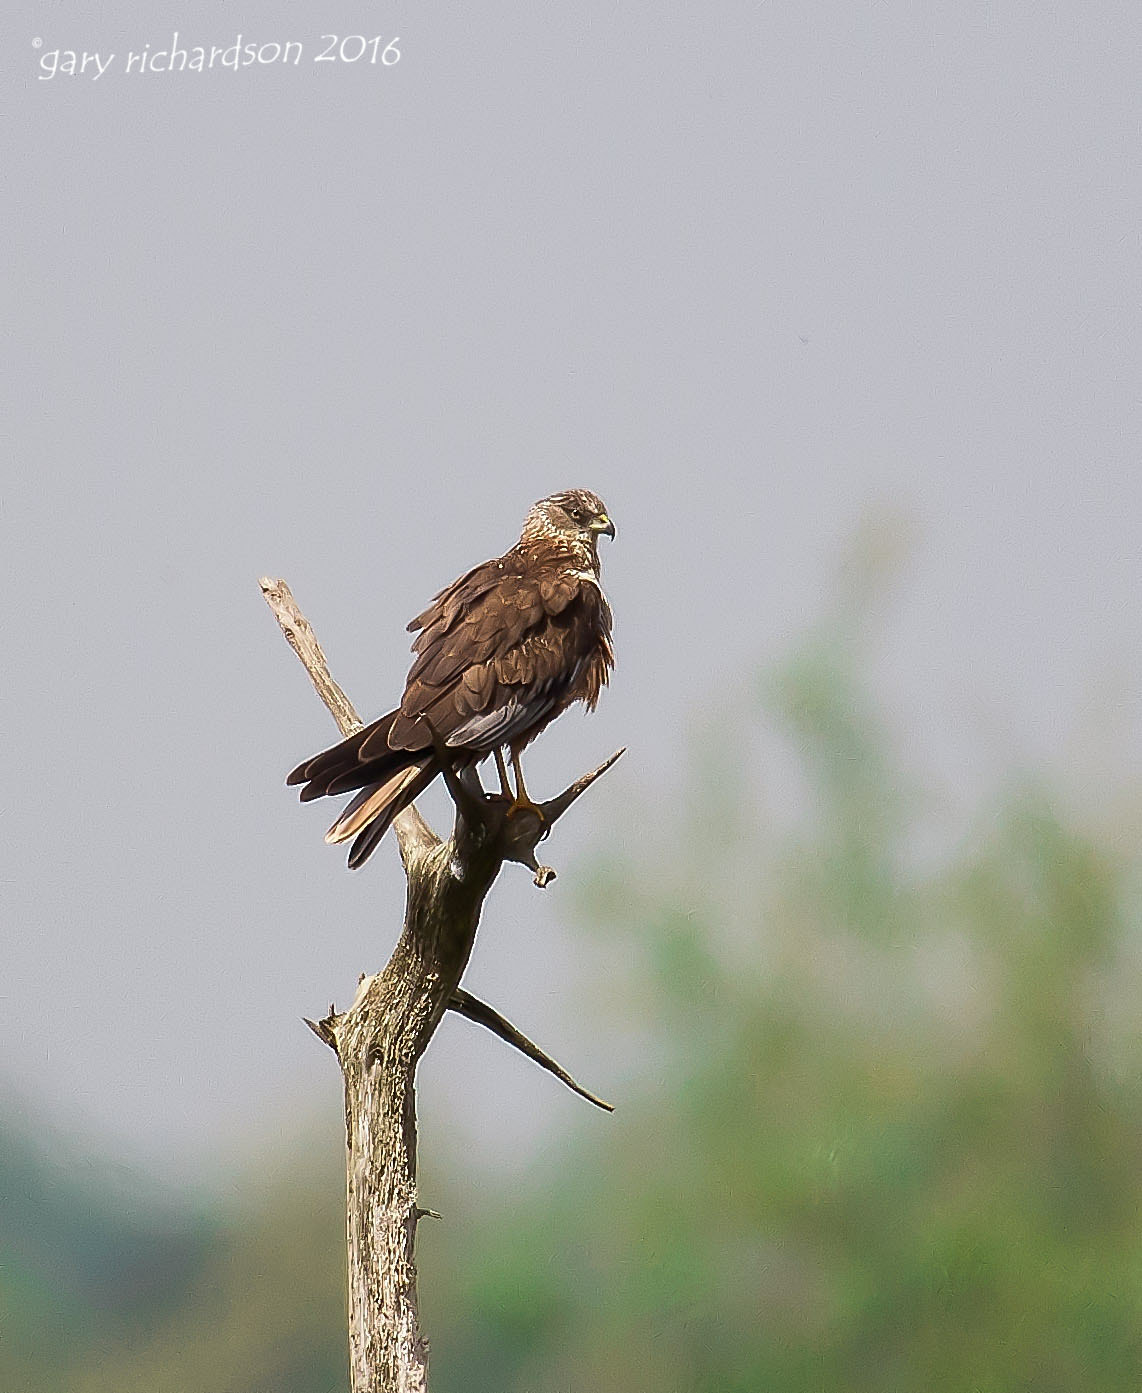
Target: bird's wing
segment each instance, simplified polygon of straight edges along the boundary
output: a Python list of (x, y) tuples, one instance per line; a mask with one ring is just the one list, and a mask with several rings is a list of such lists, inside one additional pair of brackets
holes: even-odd
[[(408, 623), (407, 630), (413, 633), (442, 623), (447, 627), (455, 621), (456, 617), (480, 596), (496, 585), (502, 578), (506, 569), (519, 569), (512, 566), (512, 552), (505, 557), (488, 561), (474, 567), (435, 595), (427, 608)], [(414, 649), (418, 646), (419, 638), (414, 644)]]
[(416, 653), (399, 712), (386, 736), (390, 748), (421, 749), (429, 742), (425, 720), (447, 745), (487, 751), (516, 739), (557, 712), (592, 643), (590, 617), (582, 601), (583, 577), (561, 566), (534, 568), (511, 555), (479, 566), (446, 589), (413, 623), (420, 631), (413, 646)]

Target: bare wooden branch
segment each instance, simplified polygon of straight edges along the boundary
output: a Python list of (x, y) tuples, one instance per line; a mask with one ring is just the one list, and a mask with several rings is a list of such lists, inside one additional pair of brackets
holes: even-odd
[[(447, 780), (457, 810), (451, 838), (442, 842), (413, 806), (404, 810), (394, 823), (407, 882), (406, 916), (397, 946), (382, 973), (362, 977), (351, 1007), (307, 1025), (337, 1053), (344, 1081), (347, 1148), (347, 1220), (350, 1368), (352, 1393), (426, 1393), (428, 1349), (419, 1329), (414, 1248), (417, 1220), (428, 1212), (417, 1205), (416, 1189), (415, 1067), (450, 1004), (487, 1026), (598, 1107), (611, 1106), (581, 1088), (566, 1071), (494, 1011), (459, 988), (471, 952), (483, 902), (505, 860), (517, 861), (533, 869), (537, 885), (546, 885), (555, 872), (536, 863), (535, 848), (570, 804), (618, 758), (618, 754), (539, 809), (540, 815), (484, 790), (474, 770)], [(263, 579), (260, 586), (284, 633), (344, 736), (361, 729), (361, 718), (331, 675), (318, 642), (284, 581)]]
[(567, 811), (570, 806), (600, 777), (608, 771), (625, 752), (625, 746), (614, 753), (592, 771), (581, 776), (560, 794), (541, 805), (545, 819), (552, 824)]
[(342, 735), (348, 737), (360, 729), (364, 724), (347, 696), (331, 676), (325, 656), (310, 625), (298, 607), (287, 583), (282, 579), (262, 577), (259, 582), (262, 593), (275, 616), (287, 641), (302, 662), (317, 692), (335, 720)]
[(605, 1111), (614, 1112), (613, 1106), (579, 1085), (568, 1072), (493, 1008), (464, 990), (459, 988), (449, 1003), (449, 1008), (470, 1020), (487, 1028), (552, 1074), (578, 1095)]

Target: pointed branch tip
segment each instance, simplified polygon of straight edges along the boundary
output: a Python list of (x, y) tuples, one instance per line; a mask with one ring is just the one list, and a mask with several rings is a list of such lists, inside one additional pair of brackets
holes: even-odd
[(610, 769), (625, 752), (626, 747), (622, 747), (593, 770), (577, 779), (560, 794), (541, 805), (544, 816), (549, 825), (559, 818), (593, 783)]
[(337, 1047), (335, 1027), (338, 1019), (331, 1011), (331, 1015), (318, 1023), (308, 1018), (303, 1018), (304, 1022), (319, 1039), (337, 1053)]

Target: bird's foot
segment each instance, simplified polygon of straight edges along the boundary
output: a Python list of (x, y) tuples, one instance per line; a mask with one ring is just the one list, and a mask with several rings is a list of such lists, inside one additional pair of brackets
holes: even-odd
[(532, 812), (540, 823), (546, 825), (547, 818), (541, 806), (532, 801), (525, 792), (522, 796), (516, 796), (506, 811), (506, 817), (510, 818), (526, 811)]

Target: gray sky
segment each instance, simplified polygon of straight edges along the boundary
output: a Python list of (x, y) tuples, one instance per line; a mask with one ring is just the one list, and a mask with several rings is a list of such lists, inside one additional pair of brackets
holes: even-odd
[[(1142, 11), (1133, 4), (867, 3), (577, 6), (325, 3), (309, 11), (264, 2), (94, 7), (18, 2), (2, 48), (11, 180), (7, 460), (0, 506), (6, 796), (0, 809), (3, 1071), (15, 1091), (164, 1172), (192, 1169), (239, 1134), (270, 1137), (318, 1106), (337, 1116), (335, 1070), (300, 1024), (384, 960), (399, 917), (402, 885), (391, 848), (354, 877), (321, 839), (330, 812), (296, 805), (283, 773), (335, 733), (258, 597), (259, 573), (285, 574), (323, 641), (336, 674), (366, 715), (393, 704), (407, 668), (406, 620), (455, 573), (511, 544), (533, 498), (573, 483), (600, 491), (619, 525), (604, 577), (617, 613), (618, 673), (596, 717), (560, 721), (528, 762), (539, 791), (626, 742), (632, 750), (593, 805), (550, 849), (565, 873), (593, 834), (636, 842), (623, 799), (669, 782), (678, 747), (703, 711), (820, 615), (842, 545), (868, 507), (897, 509), (915, 523), (916, 546), (874, 654), (876, 681), (915, 758), (965, 801), (1014, 764), (1077, 765), (1078, 731), (1111, 720), (1117, 773), (1137, 778), (1140, 734)], [(496, 887), (469, 981), (573, 1066), (583, 1057), (568, 879), (540, 898), (522, 871)], [(556, 1125), (582, 1104), (457, 1021), (434, 1044), (425, 1093), (475, 1145), (484, 1129), (472, 1104), (509, 1113), (508, 1141)], [(128, 51), (168, 49), (172, 29), (186, 46), (298, 40), (302, 64), (191, 73), (124, 73)], [(327, 33), (400, 36), (396, 66), (312, 62)], [(37, 78), (39, 59), (61, 48), (117, 55), (103, 76)], [(589, 1044), (592, 1086), (608, 1089), (606, 1053)]]

